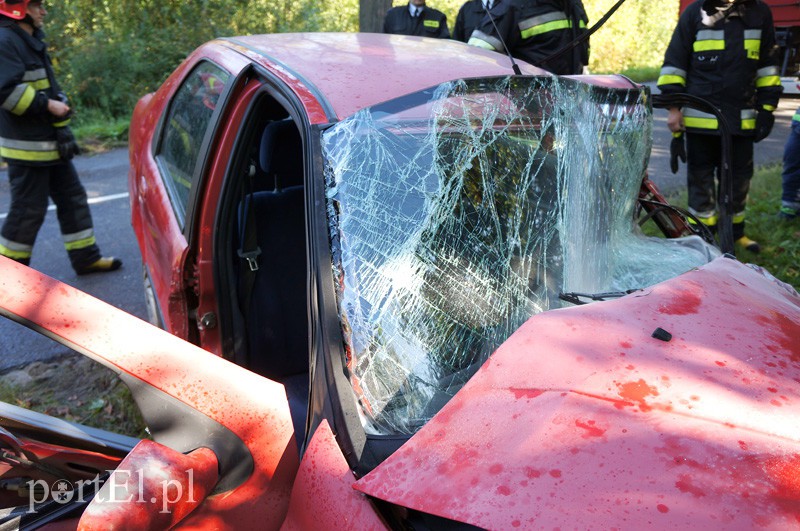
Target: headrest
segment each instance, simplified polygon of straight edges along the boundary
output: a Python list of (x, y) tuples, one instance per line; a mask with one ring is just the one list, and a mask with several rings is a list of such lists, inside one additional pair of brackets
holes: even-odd
[(290, 119), (272, 121), (266, 126), (262, 135), (259, 156), (259, 164), (262, 171), (270, 178), (274, 180), (276, 189), (303, 184), (303, 160), (302, 141), (298, 130), (294, 122)]

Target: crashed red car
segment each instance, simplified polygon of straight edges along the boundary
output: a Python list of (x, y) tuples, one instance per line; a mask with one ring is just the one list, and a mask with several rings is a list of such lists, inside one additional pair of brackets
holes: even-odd
[[(175, 524), (198, 528), (627, 528), (794, 528), (800, 521), (800, 431), (794, 421), (800, 411), (800, 295), (768, 273), (725, 256), (696, 234), (667, 239), (644, 236), (635, 220), (651, 141), (652, 116), (648, 90), (620, 76), (557, 78), (525, 64), (515, 76), (505, 57), (454, 42), (385, 35), (289, 34), (219, 39), (199, 48), (158, 90), (138, 103), (131, 125), (131, 205), (153, 320), (171, 335), (13, 263), (3, 263), (0, 302), (6, 315), (47, 333), (116, 370), (131, 388), (155, 441), (130, 441), (111, 452), (96, 443), (78, 447), (36, 415), (26, 430), (7, 425), (17, 448), (35, 462), (37, 444), (49, 444), (48, 453), (73, 452), (72, 467), (49, 471), (98, 477), (88, 508), (74, 507), (87, 529), (118, 521), (161, 527)], [(140, 488), (131, 470), (165, 470)], [(163, 491), (164, 479), (182, 484), (183, 498)], [(26, 468), (18, 462), (8, 473), (21, 476)]]
[[(0, 262), (0, 308), (3, 315), (42, 332), (113, 369), (131, 387), (156, 441), (126, 438), (0, 403), (0, 481), (4, 486), (37, 481), (54, 489), (36, 497), (9, 489), (0, 496), (0, 521), (32, 529), (37, 525), (90, 529), (126, 528), (163, 529), (170, 527), (233, 529), (381, 529), (386, 527), (457, 528), (460, 523), (492, 529), (567, 527), (637, 529), (796, 529), (800, 518), (800, 434), (797, 427), (800, 372), (800, 295), (762, 270), (726, 258), (616, 300), (541, 313), (522, 325), (424, 427), (370, 473), (355, 476), (331, 417), (321, 419), (300, 453), (284, 388), (39, 273), (3, 258)], [(54, 491), (60, 479), (76, 487), (65, 494)]]

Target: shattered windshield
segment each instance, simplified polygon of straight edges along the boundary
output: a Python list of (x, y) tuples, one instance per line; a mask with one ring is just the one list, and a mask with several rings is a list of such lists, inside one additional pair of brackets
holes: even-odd
[(323, 139), (331, 246), (347, 368), (366, 432), (372, 434), (411, 434), (420, 428), (451, 398), (503, 341), (533, 314), (562, 306), (558, 293), (568, 291), (591, 293), (641, 288), (666, 279), (711, 260), (716, 252), (696, 237), (674, 240), (644, 237), (634, 222), (634, 208), (650, 151), (652, 119), (645, 89), (611, 89), (553, 77), (515, 77), (455, 81), (362, 111), (326, 130)]

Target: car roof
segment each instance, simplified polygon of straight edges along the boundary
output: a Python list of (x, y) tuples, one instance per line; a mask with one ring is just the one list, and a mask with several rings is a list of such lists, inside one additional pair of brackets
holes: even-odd
[[(335, 115), (329, 118), (341, 119), (367, 107), (455, 79), (513, 75), (511, 61), (506, 55), (481, 49), (455, 40), (366, 33), (283, 33), (234, 37), (223, 39), (227, 45), (245, 54), (253, 61), (273, 70), (278, 69), (294, 78), (317, 98)], [(517, 60), (523, 75), (547, 75), (546, 71)]]

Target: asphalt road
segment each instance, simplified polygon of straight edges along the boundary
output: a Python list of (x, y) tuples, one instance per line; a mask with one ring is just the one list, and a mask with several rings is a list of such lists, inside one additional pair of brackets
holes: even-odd
[[(145, 320), (146, 313), (141, 280), (141, 259), (130, 224), (130, 211), (127, 190), (128, 156), (126, 149), (117, 149), (100, 155), (76, 157), (75, 163), (90, 199), (98, 242), (104, 254), (120, 257), (125, 264), (118, 272), (77, 277), (72, 270), (61, 242), (54, 212), (49, 212), (38, 238), (32, 261), (32, 267), (91, 294)], [(0, 373), (39, 360), (47, 360), (67, 353), (62, 347), (54, 345), (51, 341), (0, 318)], [(685, 165), (674, 176), (669, 170), (668, 148), (671, 137), (666, 127), (666, 111), (657, 109), (654, 114), (654, 139), (652, 155), (648, 168), (652, 180), (666, 193), (685, 187)], [(794, 110), (800, 105), (799, 100), (784, 100), (776, 112), (776, 122), (772, 136), (756, 145), (755, 160), (757, 165), (780, 163), (784, 144)], [(0, 170), (0, 223), (5, 219), (9, 203), (7, 171)]]
[[(130, 223), (130, 212), (127, 189), (128, 154), (126, 149), (117, 149), (100, 155), (77, 157), (74, 162), (89, 197), (98, 244), (105, 255), (112, 255), (123, 259), (123, 268), (113, 273), (77, 276), (72, 269), (61, 241), (55, 211), (49, 211), (34, 248), (31, 266), (47, 274), (141, 318), (147, 319), (141, 279), (141, 258)], [(39, 360), (47, 360), (68, 353), (64, 348), (41, 336), (0, 317), (0, 372)], [(7, 171), (0, 169), (0, 223), (5, 220), (10, 199)]]

